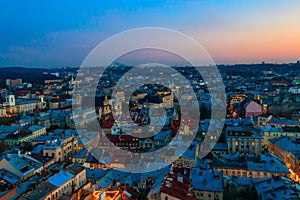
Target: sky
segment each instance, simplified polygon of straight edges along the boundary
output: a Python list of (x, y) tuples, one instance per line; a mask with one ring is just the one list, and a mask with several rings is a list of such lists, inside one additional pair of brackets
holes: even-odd
[(300, 59), (300, 0), (294, 0), (285, 1), (279, 0), (262, 0), (258, 1), (248, 0), (241, 1), (237, 0), (188, 0), (184, 1), (174, 0), (137, 0), (123, 1), (77, 0), (54, 1), (46, 0), (42, 1), (34, 0), (10, 0), (1, 2), (0, 11), (0, 66), (48, 67), (79, 66), (88, 53), (100, 42), (113, 35), (129, 29), (149, 26), (169, 28), (185, 33), (193, 38), (204, 47), (215, 62), (221, 64), (271, 62), (275, 63), (294, 62)]

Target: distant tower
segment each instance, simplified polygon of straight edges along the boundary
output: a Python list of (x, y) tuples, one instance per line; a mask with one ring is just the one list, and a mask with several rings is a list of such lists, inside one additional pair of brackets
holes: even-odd
[(70, 83), (72, 85), (76, 84), (75, 83), (74, 77), (72, 76)]
[(15, 106), (15, 96), (12, 94), (8, 95), (6, 98), (6, 102), (8, 106)]
[(104, 115), (110, 114), (111, 112), (111, 105), (110, 107), (111, 104), (107, 96), (105, 96), (105, 99), (103, 103), (104, 105), (103, 111), (102, 109)]
[(7, 106), (15, 106), (15, 96), (12, 94), (10, 86), (9, 87), (9, 92), (6, 98), (6, 102)]
[(115, 99), (114, 101), (113, 99), (113, 110), (116, 116), (118, 116), (122, 115), (122, 103), (119, 99)]

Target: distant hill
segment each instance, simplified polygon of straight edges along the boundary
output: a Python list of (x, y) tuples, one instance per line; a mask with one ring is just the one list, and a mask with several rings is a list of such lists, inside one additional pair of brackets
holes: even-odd
[[(59, 73), (73, 71), (75, 72), (76, 69), (70, 69), (68, 68), (67, 70), (62, 68), (50, 69), (38, 68), (34, 68), (14, 67), (3, 67), (5, 68), (0, 68), (0, 74), (1, 72), (0, 79), (0, 86), (1, 88), (5, 87), (5, 83), (6, 79), (11, 79), (22, 78), (23, 82), (29, 82), (33, 84), (42, 84), (47, 79), (59, 79), (59, 78), (55, 76), (50, 74), (50, 73), (57, 72), (61, 72)], [(44, 72), (46, 72), (49, 74), (44, 74)]]

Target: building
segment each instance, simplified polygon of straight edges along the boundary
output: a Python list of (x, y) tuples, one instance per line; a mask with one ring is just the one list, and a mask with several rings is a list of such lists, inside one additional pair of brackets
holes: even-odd
[(190, 200), (194, 199), (196, 200), (196, 198), (192, 197), (190, 190), (191, 190), (191, 181), (189, 177), (190, 177), (190, 169), (174, 167), (172, 169), (165, 178), (161, 188), (160, 191), (160, 199), (165, 200)]
[(18, 112), (18, 107), (16, 106), (15, 97), (10, 91), (9, 93), (6, 97), (6, 113), (14, 114)]
[(38, 112), (36, 119), (37, 119), (37, 123), (40, 125), (47, 127), (45, 128), (50, 128), (51, 126), (51, 118), (50, 113), (46, 112), (40, 112), (39, 114)]
[(6, 85), (9, 86), (13, 86), (22, 84), (22, 79), (6, 79)]
[[(284, 119), (276, 118), (271, 115), (267, 117), (261, 117), (259, 118), (264, 119), (263, 125), (268, 126), (273, 126), (290, 127), (300, 127), (300, 122), (292, 120), (286, 119)], [(259, 125), (261, 125), (260, 123)]]
[(291, 180), (280, 176), (267, 178), (252, 178), (236, 177), (224, 176), (224, 184), (226, 191), (225, 190), (226, 199), (231, 199), (233, 195), (235, 199), (244, 199), (247, 194), (247, 199), (251, 199), (272, 200), (277, 199), (275, 200), (290, 199), (299, 199), (299, 185)]
[(43, 108), (43, 102), (39, 100), (18, 100), (16, 101), (18, 108), (18, 112), (21, 113), (28, 113), (32, 114), (37, 107), (41, 109)]
[(0, 126), (0, 142), (1, 142), (11, 147), (18, 145), (25, 142), (31, 142), (32, 140), (33, 139), (46, 134), (46, 127), (42, 126), (32, 125), (30, 126)]
[(300, 167), (299, 169), (300, 163), (300, 140), (298, 139), (287, 137), (282, 137), (278, 138), (270, 139), (269, 148), (270, 152), (271, 151), (277, 156), (283, 160), (287, 167), (291, 170), (292, 174), (292, 179), (298, 182), (300, 181)]
[(246, 105), (245, 110), (245, 116), (246, 118), (250, 116), (258, 116), (262, 114), (263, 114), (262, 106), (256, 102), (254, 101), (252, 101)]
[(256, 191), (254, 187), (254, 183), (269, 179), (272, 179), (270, 178), (250, 178), (240, 177), (228, 176), (224, 176), (224, 199), (229, 199), (233, 197), (234, 196), (235, 198), (233, 199), (239, 199), (237, 198), (243, 199), (247, 194), (247, 199), (258, 199), (258, 196)]
[(235, 94), (230, 97), (231, 98), (229, 104), (229, 110), (232, 116), (235, 117), (236, 117), (237, 112), (236, 114), (234, 111), (233, 105), (239, 103), (240, 103), (245, 100), (246, 96), (245, 94)]
[(8, 171), (18, 177), (18, 178), (23, 180), (28, 178), (36, 173), (42, 172), (43, 168), (43, 164), (39, 161), (25, 154), (10, 154), (1, 159), (0, 164), (0, 169), (4, 169)]
[(263, 114), (263, 115), (258, 116), (257, 125), (260, 126), (267, 126), (267, 123), (272, 119), (272, 115)]
[(89, 152), (88, 151), (85, 147), (84, 149), (79, 152), (73, 156), (72, 157), (72, 162), (81, 163), (81, 164), (85, 163), (87, 157)]
[(32, 116), (25, 116), (23, 117), (19, 120), (12, 122), (11, 125), (18, 126), (29, 126), (33, 124), (35, 124), (35, 123), (37, 119), (35, 116), (31, 117)]
[(19, 182), (19, 178), (13, 174), (8, 171), (4, 169), (1, 169), (0, 172), (0, 199), (11, 199), (16, 195), (17, 195), (17, 186)]
[(288, 179), (281, 177), (274, 177), (276, 178), (269, 179), (254, 183), (254, 186), (256, 191), (258, 195), (258, 198), (262, 200), (271, 200), (269, 199), (276, 200), (283, 200), (281, 199), (289, 200), (293, 200), (300, 199), (299, 190), (299, 185), (294, 183), (289, 179)]
[(251, 154), (256, 153), (262, 153), (264, 149), (264, 145), (263, 140), (264, 140), (263, 136), (259, 133), (259, 130), (249, 126), (228, 126), (230, 127), (226, 127), (226, 141), (228, 148), (229, 153), (233, 153), (237, 152), (244, 153), (249, 153)]
[(213, 153), (220, 154), (228, 154), (228, 148), (226, 143), (217, 143), (213, 146), (212, 151)]
[(28, 194), (26, 194), (21, 198), (26, 200), (37, 199), (53, 200), (58, 199), (62, 196), (66, 195), (70, 196), (75, 193), (78, 189), (86, 184), (86, 171), (84, 167), (79, 164), (75, 163), (74, 163), (62, 170), (58, 173), (52, 176), (46, 181), (37, 186), (35, 190), (34, 190)]
[(293, 138), (299, 138), (300, 136), (300, 128), (298, 127), (290, 127), (272, 126), (263, 126), (262, 128), (261, 126), (261, 130), (263, 137), (264, 135), (264, 143), (267, 147), (269, 145), (269, 141), (270, 139), (283, 137), (285, 136)]
[(188, 168), (192, 168), (196, 167), (196, 159), (198, 150), (200, 146), (198, 145), (198, 141), (197, 143), (196, 141), (191, 144), (190, 148), (189, 148), (180, 156), (173, 162), (173, 166)]
[(0, 104), (0, 118), (6, 117), (6, 107), (5, 106), (1, 106)]
[(233, 154), (218, 154), (220, 155), (213, 154), (213, 169), (222, 172), (224, 176), (244, 177), (253, 178), (266, 178), (276, 176), (281, 176), (290, 177), (290, 171), (280, 159), (271, 153), (267, 153), (258, 155), (253, 155), (249, 154), (245, 156), (238, 153)]
[(71, 159), (71, 156), (77, 153), (78, 149), (78, 139), (73, 135), (63, 135), (64, 134), (63, 132), (61, 137), (62, 138), (54, 138), (46, 143), (43, 149), (43, 155), (45, 156), (54, 158), (55, 162), (68, 161), (68, 159)]
[(220, 171), (208, 170), (201, 170), (197, 168), (193, 168), (191, 171), (191, 187), (192, 187), (191, 191), (192, 195), (198, 199), (203, 200), (222, 200), (223, 198), (223, 176), (221, 172)]

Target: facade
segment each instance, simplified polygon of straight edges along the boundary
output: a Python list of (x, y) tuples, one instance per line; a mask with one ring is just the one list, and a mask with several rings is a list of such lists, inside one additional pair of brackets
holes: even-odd
[(5, 107), (0, 105), (0, 118), (5, 117), (6, 117), (6, 108)]
[(263, 141), (264, 139), (257, 130), (254, 130), (251, 128), (243, 126), (231, 126), (226, 128), (226, 141), (228, 148), (228, 152), (231, 153), (239, 152), (242, 153), (251, 153), (249, 154), (258, 153), (262, 153), (264, 149), (264, 145)]
[(40, 112), (39, 114), (38, 112), (37, 118), (37, 122), (38, 124), (46, 127), (46, 128), (50, 128), (51, 126), (51, 118), (50, 113), (44, 112)]
[(12, 94), (8, 94), (6, 97), (6, 102), (7, 106), (11, 107), (9, 106), (15, 106), (16, 104), (15, 100), (15, 96)]
[(73, 135), (68, 137), (59, 139), (53, 139), (45, 144), (45, 145), (43, 149), (43, 155), (45, 156), (54, 158), (54, 161), (57, 162), (68, 161), (69, 157), (71, 160), (71, 156), (78, 152), (78, 139)]
[(23, 196), (22, 199), (28, 200), (35, 199), (55, 200), (65, 195), (70, 196), (75, 193), (78, 189), (86, 184), (86, 169), (80, 165), (76, 163), (74, 163), (62, 170), (58, 173), (51, 177), (46, 181), (37, 186), (37, 188), (30, 193)]
[(300, 167), (299, 169), (300, 163), (300, 140), (298, 139), (287, 137), (281, 137), (279, 138), (275, 138), (270, 140), (269, 146), (269, 150), (273, 152), (277, 156), (283, 160), (283, 161), (292, 172), (292, 178), (298, 182), (300, 179)]
[(36, 108), (37, 107), (41, 109), (42, 107), (43, 109), (43, 102), (42, 102), (39, 100), (19, 100), (17, 101), (18, 111), (20, 113), (33, 113)]
[(269, 144), (269, 140), (275, 138), (285, 137), (298, 138), (300, 137), (300, 128), (298, 127), (290, 127), (272, 126), (263, 126), (265, 127), (261, 127), (262, 134), (264, 137), (264, 143), (267, 147)]
[(11, 147), (18, 145), (25, 142), (31, 142), (32, 140), (33, 139), (46, 134), (46, 127), (42, 126), (33, 125), (31, 126), (23, 126), (25, 127), (19, 126), (0, 126), (0, 130), (2, 134), (0, 141), (1, 141), (5, 144)]
[(6, 109), (6, 113), (9, 114), (17, 114), (18, 112), (18, 106), (17, 105), (9, 106), (7, 104)]
[(16, 100), (14, 95), (13, 94), (9, 94), (6, 98), (6, 112), (12, 114), (21, 113), (25, 114), (26, 113), (33, 113), (36, 108), (43, 108), (43, 102), (39, 100), (24, 100), (18, 99)]
[(221, 171), (224, 176), (244, 177), (251, 178), (265, 178), (279, 176), (290, 177), (290, 172), (288, 168), (277, 158), (271, 153), (261, 154), (258, 156), (252, 155), (248, 155), (246, 161), (242, 156), (238, 154), (230, 155), (214, 155), (213, 160), (213, 169), (217, 171)]

